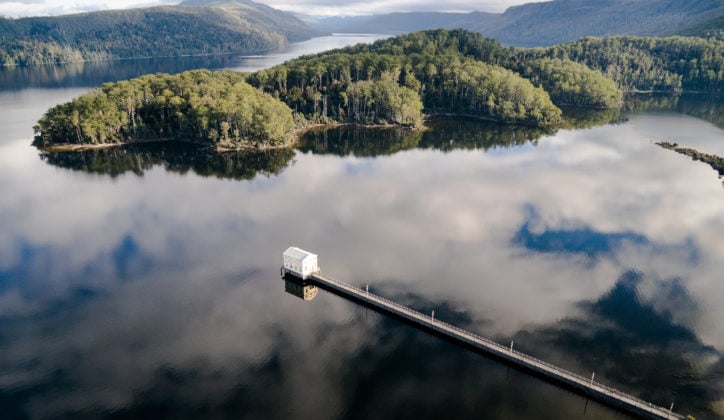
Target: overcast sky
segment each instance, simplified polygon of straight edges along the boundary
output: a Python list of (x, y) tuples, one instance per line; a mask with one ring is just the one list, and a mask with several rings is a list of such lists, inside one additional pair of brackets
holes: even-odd
[[(438, 0), (350, 0), (346, 1), (334, 0), (257, 0), (276, 8), (318, 15), (348, 15), (382, 13), (398, 11), (480, 11), (501, 12), (511, 5), (520, 4), (537, 0), (455, 0), (442, 2)], [(181, 0), (107, 0), (103, 1), (85, 0), (0, 0), (0, 15), (14, 17), (48, 15), (55, 15), (97, 10), (152, 6), (164, 4), (177, 4)]]

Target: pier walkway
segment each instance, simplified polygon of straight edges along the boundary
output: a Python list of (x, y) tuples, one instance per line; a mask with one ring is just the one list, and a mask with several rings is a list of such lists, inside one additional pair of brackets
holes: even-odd
[[(436, 319), (431, 315), (424, 314), (361, 289), (316, 272), (308, 277), (308, 281), (341, 296), (378, 310), (398, 317), (419, 328), (433, 332), (438, 335), (503, 361), (522, 370), (530, 372), (550, 382), (571, 390), (581, 395), (638, 417), (657, 419), (685, 419), (682, 415), (672, 412), (670, 408), (660, 407), (594, 381), (593, 377), (589, 378), (567, 371), (551, 364), (519, 352), (488, 339)], [(282, 269), (294, 277), (295, 273)]]

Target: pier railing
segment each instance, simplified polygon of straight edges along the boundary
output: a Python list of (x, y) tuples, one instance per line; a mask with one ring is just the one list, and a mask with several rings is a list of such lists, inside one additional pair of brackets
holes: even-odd
[(370, 292), (347, 283), (329, 277), (320, 273), (311, 276), (311, 280), (319, 284), (333, 289), (404, 318), (414, 323), (436, 331), (445, 336), (453, 338), (479, 349), (519, 365), (543, 374), (581, 390), (591, 395), (599, 394), (630, 408), (636, 408), (638, 414), (646, 413), (650, 417), (683, 419), (684, 417), (666, 408), (652, 404), (639, 398), (623, 393), (618, 390), (595, 381), (593, 376), (589, 378), (558, 367), (552, 364), (505, 346), (494, 341), (450, 324)]

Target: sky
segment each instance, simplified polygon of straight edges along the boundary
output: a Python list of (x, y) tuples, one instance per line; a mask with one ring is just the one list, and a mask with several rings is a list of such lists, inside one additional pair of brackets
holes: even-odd
[[(476, 11), (501, 12), (510, 6), (528, 2), (532, 0), (455, 0), (442, 2), (434, 0), (352, 0), (344, 2), (337, 0), (261, 0), (257, 1), (279, 9), (317, 15), (353, 15), (413, 11), (442, 11), (455, 12)], [(178, 4), (179, 0), (107, 0), (103, 1), (85, 0), (0, 0), (0, 15), (11, 17), (40, 16), (64, 14), (109, 9), (156, 6), (166, 4)]]

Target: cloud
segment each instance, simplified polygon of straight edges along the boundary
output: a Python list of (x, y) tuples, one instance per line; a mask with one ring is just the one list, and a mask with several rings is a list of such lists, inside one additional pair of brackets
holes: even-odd
[(371, 14), (381, 14), (393, 12), (429, 12), (433, 11), (444, 12), (468, 12), (472, 11), (503, 12), (507, 7), (528, 2), (524, 0), (502, 0), (468, 1), (461, 0), (447, 1), (442, 3), (438, 1), (415, 1), (409, 0), (387, 1), (378, 0), (366, 1), (358, 0), (346, 2), (341, 7), (340, 2), (333, 0), (311, 0), (294, 2), (286, 0), (270, 0), (262, 2), (276, 8), (315, 15), (348, 15)]
[(107, 0), (103, 2), (97, 2), (90, 0), (77, 0), (73, 2), (67, 2), (60, 0), (34, 0), (14, 1), (0, 1), (0, 15), (16, 18), (20, 17), (37, 16), (50, 16), (113, 9), (121, 9), (139, 7), (147, 7), (178, 3), (180, 1), (166, 0)]
[[(455, 0), (442, 3), (438, 1), (422, 1), (404, 0), (390, 1), (374, 0), (370, 1), (354, 0), (342, 4), (335, 0), (304, 0), (298, 1), (278, 0), (257, 1), (278, 9), (314, 15), (345, 15), (378, 14), (394, 12), (429, 11), (460, 12), (478, 11), (497, 12), (503, 12), (507, 7), (528, 2), (524, 0), (491, 0), (475, 1)], [(97, 2), (90, 0), (77, 0), (73, 2), (67, 2), (60, 0), (0, 0), (0, 15), (15, 17), (58, 15), (99, 10), (145, 7), (180, 3), (180, 0), (107, 0), (103, 2)]]
[[(634, 116), (625, 124), (559, 132), (532, 145), (494, 152), (411, 150), (375, 159), (297, 153), (296, 163), (277, 176), (240, 182), (167, 172), (162, 166), (147, 170), (142, 178), (128, 173), (117, 178), (67, 171), (43, 163), (29, 144), (32, 125), (49, 106), (83, 92), (81, 88), (61, 91), (33, 90), (0, 93), (0, 103), (12, 104), (12, 112), (0, 114), (0, 124), (5, 130), (0, 148), (0, 271), (29, 270), (20, 286), (0, 290), (4, 338), (0, 361), (0, 389), (23, 391), (63, 374), (69, 386), (51, 396), (52, 404), (44, 405), (43, 394), (32, 394), (36, 418), (55, 411), (87, 407), (117, 408), (133, 402), (134, 393), (152, 386), (162, 368), (215, 373), (209, 387), (199, 386), (198, 400), (231, 393), (240, 374), (250, 375), (268, 359), (282, 364), (286, 392), (272, 393), (286, 398), (296, 390), (322, 389), (318, 394), (338, 399), (340, 386), (325, 368), (332, 355), (344, 364), (367, 339), (355, 307), (323, 295), (309, 306), (284, 293), (277, 271), (282, 250), (294, 243), (318, 252), (324, 272), (393, 298), (411, 290), (429, 302), (448, 302), (468, 314), (474, 331), (493, 337), (509, 336), (537, 325), (555, 325), (559, 319), (575, 318), (582, 302), (595, 302), (614, 288), (622, 273), (632, 267), (645, 275), (639, 286), (641, 302), (689, 328), (705, 343), (724, 350), (721, 263), (724, 259), (724, 199), (720, 182), (708, 167), (652, 145), (650, 141), (663, 133), (677, 141), (688, 138), (716, 147), (723, 131), (707, 123), (683, 116), (678, 125), (664, 126), (669, 115)], [(648, 241), (621, 241), (594, 264), (578, 253), (529, 252), (511, 240), (525, 225), (530, 233), (571, 231), (587, 225), (600, 235), (633, 231)], [(668, 279), (679, 279), (690, 300), (673, 306), (671, 293), (660, 285)], [(691, 242), (703, 252), (695, 265), (676, 245)], [(371, 346), (398, 349), (396, 345), (372, 342)], [(126, 268), (114, 271), (113, 256)], [(141, 273), (128, 280), (122, 270)], [(538, 210), (532, 224), (529, 207)], [(146, 270), (144, 261), (151, 261), (154, 269)], [(293, 407), (306, 414), (307, 406)]]

